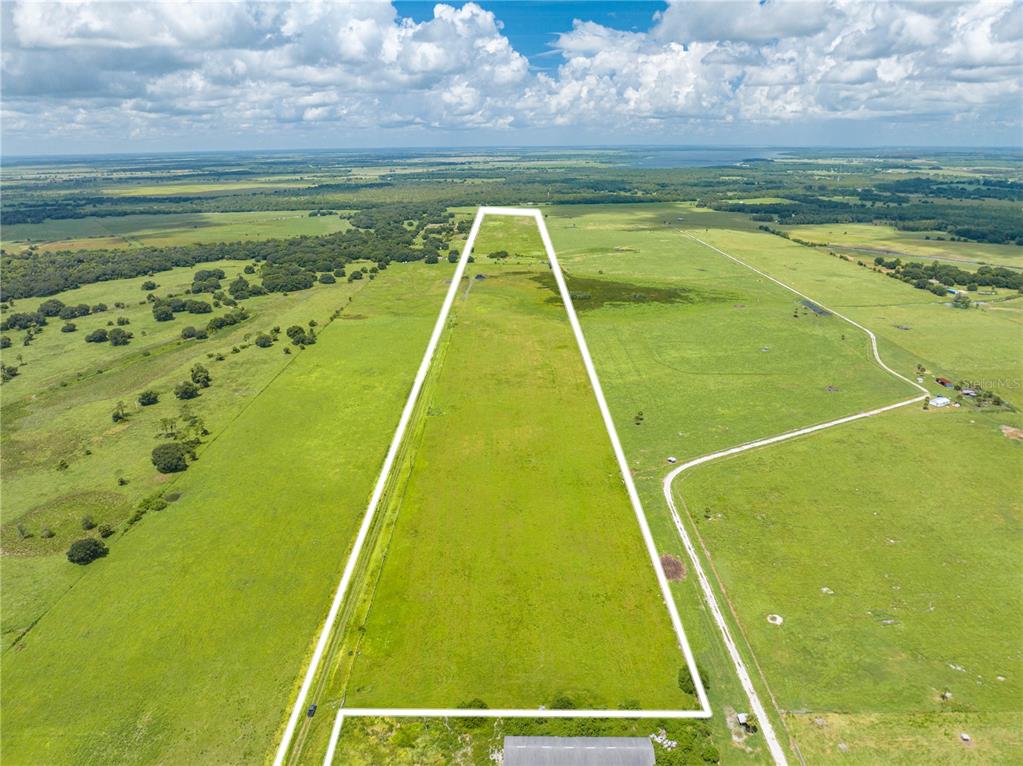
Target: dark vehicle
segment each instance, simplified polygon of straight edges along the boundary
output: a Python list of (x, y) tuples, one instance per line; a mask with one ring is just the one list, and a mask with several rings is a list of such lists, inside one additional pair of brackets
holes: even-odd
[(311, 704), (307, 710), (307, 717), (313, 717), (317, 709), (317, 704)]

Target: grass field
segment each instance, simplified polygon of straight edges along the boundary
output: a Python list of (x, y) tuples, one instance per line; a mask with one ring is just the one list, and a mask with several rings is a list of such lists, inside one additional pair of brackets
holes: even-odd
[(3, 247), (16, 252), (34, 244), (41, 251), (162, 246), (321, 235), (345, 230), (350, 227), (349, 222), (336, 216), (309, 216), (307, 211), (259, 211), (261, 212), (155, 214), (51, 220), (36, 224), (14, 224), (3, 227)]
[[(492, 707), (540, 707), (564, 695), (583, 708), (615, 708), (629, 700), (645, 708), (692, 708), (695, 700), (678, 690), (677, 675), (685, 666), (590, 386), (563, 307), (537, 277), (549, 273), (538, 261), (539, 237), (532, 220), (487, 220), (483, 226), (463, 297), (457, 304), (442, 359), (438, 359), (410, 473), (395, 491), (395, 524), (365, 624), (351, 627), (362, 635), (347, 687), (346, 705), (356, 707), (452, 707), (478, 697)], [(514, 265), (491, 265), (484, 254), (499, 250), (513, 252)], [(523, 228), (532, 241), (521, 245)]]
[(781, 227), (795, 239), (851, 250), (866, 256), (884, 255), (889, 258), (897, 255), (906, 260), (914, 259), (924, 261), (935, 259), (964, 262), (964, 268), (970, 269), (982, 264), (1023, 268), (1023, 248), (1015, 245), (1006, 245), (960, 241), (949, 241), (947, 232), (902, 231), (887, 225), (845, 223), (839, 224), (806, 225)]
[(966, 311), (949, 308), (946, 300), (827, 254), (771, 235), (711, 229), (692, 232), (697, 236), (765, 271), (871, 328), (879, 338), (883, 357), (907, 375), (920, 363), (936, 374), (944, 374), (956, 380), (967, 379), (998, 393), (1018, 406), (1023, 406), (1023, 356), (1019, 352), (1023, 339), (1023, 312), (1013, 307), (1014, 303), (988, 305)]
[[(306, 324), (311, 319), (323, 325), (365, 282), (335, 284), (286, 295), (275, 293), (245, 301), (251, 319), (215, 333), (207, 341), (181, 341), (181, 328), (187, 325), (203, 326), (210, 315), (179, 314), (172, 322), (156, 322), (141, 287), (143, 278), (93, 284), (57, 295), (68, 305), (106, 303), (110, 310), (76, 319), (77, 332), (61, 333), (61, 322), (52, 318), (45, 331), (24, 347), (22, 330), (4, 332), (14, 344), (3, 352), (4, 363), (19, 365), (19, 376), (3, 385), (2, 465), (4, 480), (0, 535), (3, 552), (3, 644), (5, 648), (27, 628), (82, 574), (81, 568), (69, 565), (63, 557), (70, 542), (82, 536), (81, 517), (90, 514), (95, 522), (123, 530), (136, 502), (164, 488), (168, 477), (156, 473), (149, 459), (164, 419), (178, 417), (185, 407), (202, 418), (214, 438), (234, 419), (249, 400), (286, 367), (293, 357), (282, 353), (282, 342), (264, 350), (251, 344), (251, 337), (276, 325)], [(213, 376), (213, 385), (186, 405), (173, 397), (172, 390), (197, 362), (207, 365)], [(116, 320), (126, 320), (135, 337), (124, 348), (83, 342), (86, 334)], [(157, 274), (160, 294), (185, 292), (191, 284), (193, 269), (177, 269)], [(144, 408), (135, 403), (139, 392), (148, 388), (158, 391), (160, 403)], [(233, 261), (208, 264), (223, 269), (229, 280), (242, 271), (244, 263)], [(110, 415), (119, 401), (126, 404), (128, 419), (114, 424)], [(23, 301), (16, 308), (34, 308), (38, 301)]]
[[(1016, 641), (1023, 631), (1023, 601), (1018, 564), (1023, 558), (1023, 445), (1003, 436), (1001, 425), (1020, 426), (1023, 420), (1013, 412), (925, 411), (915, 407), (699, 468), (677, 485), (781, 708), (805, 718), (797, 738), (812, 762), (1009, 763), (1023, 758), (1020, 724), (1023, 720), (1023, 665)], [(782, 626), (768, 624), (767, 614), (782, 615)], [(975, 740), (969, 748), (958, 738), (962, 730)]]
[[(359, 292), (341, 319), (321, 329), (318, 344), (299, 354), (200, 454), (198, 461), (166, 487), (182, 495), (162, 513), (152, 513), (111, 546), (110, 556), (87, 567), (84, 576), (48, 610), (16, 648), (3, 654), (4, 762), (12, 764), (204, 763), (259, 763), (271, 747), (277, 725), (330, 594), (445, 288), (441, 272), (420, 265), (396, 266)], [(226, 375), (214, 366), (214, 389)]]

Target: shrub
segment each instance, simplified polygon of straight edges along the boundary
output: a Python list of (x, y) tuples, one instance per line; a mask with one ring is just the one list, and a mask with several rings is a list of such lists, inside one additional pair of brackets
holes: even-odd
[(114, 534), (114, 529), (108, 524), (101, 524), (97, 527), (99, 535), (103, 538), (107, 538)]
[(552, 701), (551, 706), (552, 709), (566, 710), (575, 709), (576, 706), (573, 700), (566, 695), (557, 695)]
[(209, 387), (212, 381), (212, 378), (207, 368), (200, 364), (195, 364), (191, 370), (191, 381), (198, 386), (204, 388)]
[(271, 336), (261, 333), (256, 337), (254, 342), (257, 347), (263, 348), (267, 348), (271, 346), (273, 342)]
[(102, 343), (108, 340), (108, 331), (102, 327), (91, 332), (85, 336), (85, 341), (92, 343)]
[(160, 445), (153, 449), (151, 456), (152, 462), (159, 472), (166, 474), (183, 471), (187, 469), (186, 455), (187, 451), (185, 445), (175, 442)]
[(55, 299), (49, 299), (40, 304), (37, 310), (39, 313), (46, 317), (57, 317), (62, 309), (65, 307), (65, 304), (59, 300)]
[(138, 395), (138, 403), (142, 406), (150, 406), (158, 403), (159, 399), (158, 393), (152, 390), (147, 389)]
[(0, 339), (0, 349), (6, 349), (12, 347), (12, 339), (8, 336), (2, 336)]
[(55, 534), (51, 528), (45, 527), (41, 532), (41, 537), (48, 539), (55, 537)]
[(185, 303), (185, 309), (188, 313), (197, 314), (212, 313), (212, 308), (211, 304), (205, 301), (197, 300), (187, 300)]
[(130, 324), (130, 320), (126, 317), (120, 316), (122, 317), (117, 317), (116, 322), (116, 326), (126, 326)]
[(174, 391), (175, 396), (181, 400), (187, 400), (195, 398), (200, 394), (198, 388), (192, 381), (185, 381), (175, 386)]
[(427, 264), (436, 264), (440, 261), (436, 253), (433, 253), (425, 257), (424, 262)]
[(189, 339), (193, 339), (197, 337), (197, 331), (195, 327), (191, 326), (185, 326), (181, 331), (180, 337), (185, 340)]
[(335, 277), (330, 273), (324, 273), (319, 275), (318, 280), (321, 284), (332, 284), (336, 283)]
[(133, 335), (130, 331), (126, 331), (118, 327), (109, 331), (108, 336), (111, 346), (123, 346), (128, 344)]
[(99, 558), (106, 556), (109, 551), (106, 545), (102, 542), (94, 538), (85, 538), (73, 542), (67, 552), (67, 559), (72, 563), (82, 565), (86, 565)]
[(152, 291), (158, 288), (158, 284), (151, 280), (148, 280), (142, 283), (141, 288), (144, 291)]
[(160, 303), (158, 304), (154, 304), (152, 311), (153, 316), (156, 321), (160, 322), (174, 320), (174, 314), (171, 305), (164, 303)]
[(74, 332), (78, 329), (74, 323), (68, 322), (61, 327), (61, 332), (66, 333)]
[(87, 531), (92, 529), (96, 527), (96, 524), (90, 515), (84, 515), (81, 520), (81, 525), (82, 529)]

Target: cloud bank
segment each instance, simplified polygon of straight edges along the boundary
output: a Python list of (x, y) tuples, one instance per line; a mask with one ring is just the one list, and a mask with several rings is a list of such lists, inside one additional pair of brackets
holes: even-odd
[(646, 33), (624, 32), (581, 20), (552, 39), (560, 64), (553, 72), (535, 72), (504, 34), (498, 14), (472, 3), (435, 5), (432, 18), (418, 23), (400, 16), (390, 2), (68, 2), (3, 3), (2, 113), (4, 141), (54, 152), (101, 135), (110, 145), (183, 140), (200, 149), (204, 137), (221, 141), (227, 136), (263, 137), (276, 146), (301, 145), (309, 135), (330, 145), (394, 143), (387, 136), (454, 136), (476, 132), (513, 144), (518, 136), (595, 137), (609, 143), (639, 139), (681, 143), (727, 136), (775, 136), (813, 124), (846, 123), (845, 135), (868, 134), (878, 126), (898, 133), (898, 126), (952, 136), (1020, 135), (1023, 62), (1023, 6), (1018, 2), (865, 2), (861, 0), (671, 1)]

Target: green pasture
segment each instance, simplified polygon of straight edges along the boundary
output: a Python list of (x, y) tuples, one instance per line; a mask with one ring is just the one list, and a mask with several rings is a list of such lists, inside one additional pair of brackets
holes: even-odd
[[(349, 626), (360, 636), (344, 702), (351, 707), (452, 707), (477, 698), (494, 708), (555, 706), (560, 694), (582, 708), (615, 708), (628, 702), (646, 708), (693, 708), (696, 702), (678, 689), (677, 676), (684, 663), (563, 306), (535, 278), (548, 272), (534, 257), (542, 248), (532, 219), (487, 219), (476, 250), (477, 259), (454, 311), (448, 338), (435, 366), (409, 473), (394, 491), (395, 528), (380, 540), (387, 550), (365, 623)], [(515, 254), (515, 267), (484, 264), (490, 242)]]
[[(914, 407), (699, 467), (675, 486), (711, 555), (718, 578), (781, 708), (809, 718), (824, 716), (823, 725), (798, 724), (800, 749), (805, 741), (812, 762), (900, 763), (1015, 762), (1023, 755), (1018, 726), (1023, 719), (1023, 665), (1016, 640), (1023, 630), (1023, 594), (1020, 574), (1023, 546), (1023, 445), (1004, 436), (1002, 426), (1020, 427), (1023, 421), (1016, 413), (924, 410)], [(962, 730), (974, 736), (974, 761), (958, 736)], [(769, 613), (783, 616), (783, 625), (767, 623)], [(837, 750), (839, 740), (859, 753)], [(901, 718), (903, 730), (889, 722)]]
[(967, 310), (953, 309), (945, 299), (859, 266), (855, 261), (847, 261), (772, 235), (726, 230), (694, 230), (696, 236), (757, 267), (869, 327), (878, 336), (883, 357), (891, 365), (909, 376), (920, 363), (932, 372), (926, 379), (933, 392), (933, 375), (945, 375), (955, 380), (966, 380), (996, 392), (1018, 406), (1023, 405), (1023, 356), (1018, 352), (1023, 344), (1023, 313), (1011, 308), (1015, 302), (995, 303)]
[(212, 213), (147, 214), (48, 220), (41, 223), (10, 224), (3, 228), (3, 247), (16, 252), (35, 244), (39, 250), (64, 250), (122, 248), (150, 246), (173, 246), (190, 244), (322, 235), (344, 230), (350, 227), (350, 222), (335, 215), (310, 217), (308, 210)]
[[(260, 762), (274, 744), (278, 726), (327, 605), (444, 290), (442, 272), (419, 265), (394, 266), (356, 294), (339, 319), (320, 328), (318, 344), (286, 357), (278, 347), (230, 353), (230, 339), (209, 340), (208, 347), (229, 352), (224, 363), (209, 363), (215, 382), (196, 402), (220, 395), (238, 402), (228, 429), (214, 408), (207, 416), (215, 432), (185, 473), (158, 483), (154, 472), (133, 474), (127, 488), (143, 482), (181, 495), (165, 511), (150, 513), (126, 534), (112, 538), (110, 556), (87, 566), (72, 588), (48, 608), (24, 638), (3, 656), (4, 762), (13, 764), (240, 763)], [(97, 474), (113, 487), (113, 467), (136, 459), (146, 463), (153, 441), (149, 413), (130, 417), (126, 431), (141, 430), (145, 438), (109, 448), (114, 454)], [(109, 419), (108, 402), (150, 382), (141, 366), (121, 384), (89, 394), (100, 401), (73, 417)], [(289, 363), (278, 373), (247, 383), (260, 352)], [(88, 484), (81, 476), (62, 486), (51, 472), (47, 485), (75, 491)], [(238, 329), (244, 334), (264, 327), (258, 317)], [(4, 596), (7, 600), (7, 567), (15, 558), (4, 557)], [(338, 287), (335, 300), (345, 306), (347, 287)], [(42, 566), (24, 580), (52, 575)], [(177, 409), (176, 403), (162, 401), (155, 408)]]
[(1023, 247), (1008, 245), (949, 240), (947, 232), (927, 231), (901, 231), (889, 225), (854, 223), (785, 226), (781, 228), (794, 238), (809, 242), (836, 247), (855, 252), (871, 259), (878, 254), (889, 258), (898, 256), (906, 260), (930, 261), (934, 259), (961, 262), (967, 270), (982, 264), (1023, 268)]
[(154, 183), (122, 181), (116, 185), (102, 189), (106, 194), (114, 196), (165, 196), (214, 194), (220, 192), (239, 193), (280, 189), (308, 188), (312, 183), (286, 178), (271, 177), (266, 179), (253, 179), (249, 178), (229, 181), (184, 183), (179, 182), (161, 183)]

